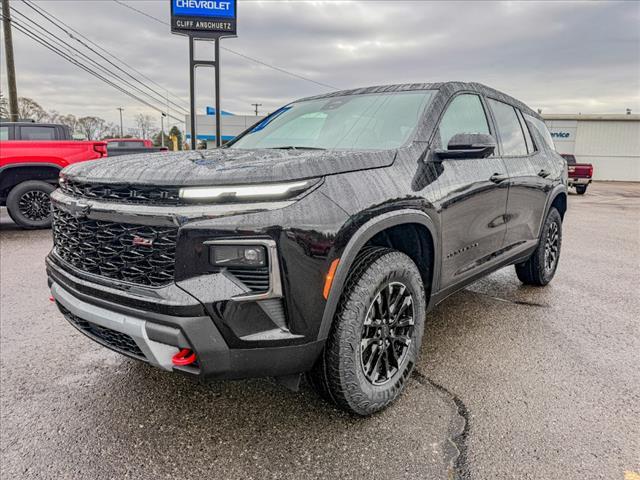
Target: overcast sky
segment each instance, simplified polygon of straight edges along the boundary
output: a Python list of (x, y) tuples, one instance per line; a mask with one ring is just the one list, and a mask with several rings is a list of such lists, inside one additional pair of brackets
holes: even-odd
[[(224, 47), (339, 89), (391, 83), (455, 80), (482, 82), (510, 94), (547, 113), (623, 113), (627, 107), (640, 114), (640, 3), (555, 2), (445, 3), (418, 1), (303, 2), (238, 0), (238, 37), (221, 41)], [(62, 0), (36, 0), (37, 4), (164, 87), (174, 102), (188, 105), (188, 38), (170, 34), (168, 26), (128, 9), (111, 0), (72, 1)], [(33, 98), (48, 110), (79, 115), (97, 115), (115, 123), (118, 118), (117, 106), (125, 107), (125, 126), (133, 126), (133, 115), (139, 112), (158, 114), (51, 53), (17, 31), (14, 38), (19, 95)], [(237, 113), (251, 113), (253, 103), (262, 103), (261, 111), (270, 111), (291, 100), (330, 89), (256, 64), (226, 50), (222, 52), (222, 108)], [(203, 69), (197, 76), (198, 112), (213, 104), (213, 71)], [(165, 22), (169, 22), (169, 0), (121, 0)], [(14, 7), (53, 31), (53, 27), (18, 0), (10, 0)], [(5, 59), (2, 55), (2, 89), (6, 92)], [(212, 55), (212, 46), (202, 45), (201, 56)]]

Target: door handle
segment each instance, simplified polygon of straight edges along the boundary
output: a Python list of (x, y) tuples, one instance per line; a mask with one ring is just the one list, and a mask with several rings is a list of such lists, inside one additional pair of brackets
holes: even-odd
[(543, 178), (547, 178), (550, 174), (551, 173), (543, 169), (539, 171), (537, 175)]
[(498, 184), (508, 179), (508, 176), (504, 174), (495, 173), (490, 177), (490, 181), (496, 184)]

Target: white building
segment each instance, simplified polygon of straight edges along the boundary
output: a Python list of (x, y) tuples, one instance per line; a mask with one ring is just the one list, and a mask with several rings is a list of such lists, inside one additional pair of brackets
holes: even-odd
[(594, 180), (640, 181), (640, 115), (634, 114), (605, 114), (601, 115), (581, 114), (542, 114), (555, 142), (556, 150), (560, 153), (574, 154), (577, 162), (594, 164)]
[[(236, 115), (225, 111), (221, 111), (221, 135), (223, 143), (229, 141), (248, 128), (263, 119), (265, 116), (245, 115)], [(216, 123), (215, 110), (208, 106), (206, 115), (196, 115), (196, 125), (197, 139), (203, 141), (207, 141), (207, 148), (216, 148)], [(188, 114), (185, 119), (186, 129), (186, 142), (189, 143), (191, 138), (190, 119)]]

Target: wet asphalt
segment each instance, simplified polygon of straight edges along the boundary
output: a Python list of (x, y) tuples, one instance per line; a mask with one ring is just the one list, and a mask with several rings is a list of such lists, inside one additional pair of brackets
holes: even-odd
[(640, 471), (640, 183), (596, 183), (582, 196), (570, 195), (558, 275), (547, 288), (524, 287), (518, 282), (512, 267), (501, 270), (450, 297), (428, 316), (421, 358), (405, 394), (391, 408), (368, 419), (354, 418), (321, 401), (307, 386), (295, 394), (266, 379), (201, 385), (112, 353), (76, 332), (49, 301), (43, 259), (51, 246), (51, 231), (23, 231), (14, 226), (2, 208), (0, 219), (0, 478), (138, 478), (287, 479), (291, 478), (444, 479), (625, 479)]

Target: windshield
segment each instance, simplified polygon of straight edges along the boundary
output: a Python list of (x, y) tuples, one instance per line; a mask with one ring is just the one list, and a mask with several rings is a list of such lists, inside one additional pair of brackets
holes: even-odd
[(415, 129), (425, 107), (431, 99), (434, 91), (419, 91), (357, 95), (350, 95), (297, 102), (291, 104), (275, 112), (231, 144), (229, 148), (246, 149), (271, 148), (296, 149), (394, 149), (403, 145)]

